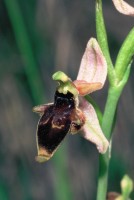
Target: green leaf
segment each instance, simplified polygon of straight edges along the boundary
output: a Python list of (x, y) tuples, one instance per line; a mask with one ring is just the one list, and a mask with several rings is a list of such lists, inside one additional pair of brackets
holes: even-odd
[(128, 67), (128, 66), (130, 63), (134, 54), (134, 28), (132, 28), (132, 29), (128, 35), (123, 43), (121, 48), (118, 54), (115, 65), (115, 71), (117, 79), (117, 84), (122, 80), (125, 73)]

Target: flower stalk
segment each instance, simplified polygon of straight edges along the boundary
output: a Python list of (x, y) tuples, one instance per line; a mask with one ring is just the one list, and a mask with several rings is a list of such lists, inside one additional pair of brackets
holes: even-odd
[[(102, 122), (102, 129), (105, 134), (105, 135), (110, 141), (111, 137), (111, 132), (113, 124), (116, 111), (116, 109), (121, 92), (121, 90), (118, 91), (116, 88), (110, 87), (112, 88), (109, 88), (108, 96), (107, 100), (103, 117)], [(110, 158), (110, 152), (108, 151), (107, 153), (103, 155), (99, 155), (99, 170), (98, 181), (97, 196), (97, 200), (105, 200), (106, 198), (107, 189), (108, 171), (109, 164)]]
[(112, 61), (110, 55), (108, 43), (107, 36), (103, 14), (102, 7), (102, 0), (96, 0), (96, 29), (97, 39), (101, 48), (102, 51), (105, 57), (107, 63), (108, 69), (108, 78), (111, 85), (113, 85), (116, 80), (115, 72), (114, 69)]
[[(96, 26), (97, 38), (106, 59), (108, 66), (108, 73), (109, 83), (110, 85), (108, 91), (108, 95), (102, 120), (102, 129), (105, 135), (109, 141), (112, 140), (112, 132), (117, 106), (120, 96), (124, 87), (128, 80), (130, 72), (130, 69), (132, 61), (132, 57), (134, 54), (134, 29), (132, 29), (127, 37), (120, 50), (116, 60), (115, 69), (113, 66), (110, 55), (109, 50), (107, 38), (106, 30), (103, 17), (102, 2), (102, 0), (96, 0)], [(109, 150), (107, 153), (103, 155), (99, 155), (99, 168), (98, 181), (97, 196), (97, 200), (105, 200), (107, 191), (108, 172), (110, 157), (111, 156)]]
[[(130, 72), (131, 67), (130, 69), (131, 64), (130, 64), (127, 69), (122, 81), (121, 80), (120, 85), (117, 85), (113, 87), (110, 86), (108, 91), (108, 95), (106, 103), (105, 109), (102, 120), (102, 129), (105, 135), (109, 141), (112, 140), (112, 132), (115, 116), (118, 102), (123, 89), (128, 80)], [(107, 153), (103, 155), (99, 155), (99, 170), (98, 181), (97, 196), (97, 200), (105, 200), (107, 191), (107, 190), (108, 170), (110, 158), (111, 157), (110, 152), (109, 150)]]

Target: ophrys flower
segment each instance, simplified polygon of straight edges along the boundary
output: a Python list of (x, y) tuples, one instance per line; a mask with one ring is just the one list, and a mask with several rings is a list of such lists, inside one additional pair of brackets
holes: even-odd
[(62, 140), (64, 139), (67, 133), (76, 134), (80, 129), (84, 138), (96, 144), (97, 148), (100, 153), (105, 153), (107, 149), (109, 144), (102, 131), (95, 111), (92, 105), (83, 98), (85, 97), (81, 97), (79, 105), (79, 100), (78, 96), (83, 96), (90, 93), (94, 91), (102, 88), (106, 79), (107, 71), (107, 67), (105, 59), (97, 42), (93, 37), (89, 41), (81, 62), (80, 69), (78, 75), (77, 80), (73, 82), (66, 74), (60, 71), (57, 72), (52, 76), (53, 80), (58, 81), (59, 85), (56, 90), (54, 98), (54, 103), (42, 105), (34, 107), (33, 111), (39, 113), (41, 116), (37, 128), (37, 143), (38, 155), (36, 158), (37, 161), (41, 162), (49, 160), (57, 149)]

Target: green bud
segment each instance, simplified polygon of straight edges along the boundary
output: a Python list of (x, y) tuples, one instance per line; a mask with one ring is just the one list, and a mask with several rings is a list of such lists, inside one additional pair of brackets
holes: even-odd
[(121, 182), (121, 186), (122, 194), (124, 200), (127, 200), (130, 194), (133, 190), (133, 182), (128, 175), (125, 175), (122, 180)]

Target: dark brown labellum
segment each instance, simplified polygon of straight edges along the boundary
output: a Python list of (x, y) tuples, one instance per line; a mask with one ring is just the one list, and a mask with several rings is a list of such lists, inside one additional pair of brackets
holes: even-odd
[[(73, 95), (69, 92), (66, 94), (60, 93), (56, 91), (54, 100), (54, 104), (48, 105), (44, 105), (44, 112), (39, 121), (37, 129), (37, 135), (38, 155), (37, 160), (41, 162), (47, 160), (52, 157), (53, 154), (56, 150), (58, 146), (64, 138), (68, 132), (76, 133), (81, 128), (84, 123), (84, 119), (85, 120), (83, 116), (82, 111), (77, 108), (76, 107), (76, 103)], [(42, 111), (42, 106), (41, 108), (41, 113)]]

